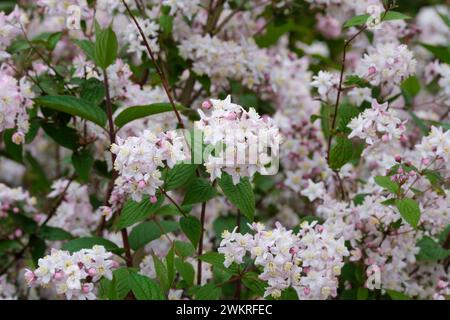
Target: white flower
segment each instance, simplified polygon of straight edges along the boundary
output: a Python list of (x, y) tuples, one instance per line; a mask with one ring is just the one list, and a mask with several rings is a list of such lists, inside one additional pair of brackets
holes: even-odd
[(311, 180), (309, 178), (307, 188), (302, 190), (301, 193), (302, 195), (307, 197), (310, 201), (314, 201), (314, 200), (319, 198), (319, 199), (323, 198), (323, 197), (325, 193), (324, 183), (323, 182), (315, 183)]

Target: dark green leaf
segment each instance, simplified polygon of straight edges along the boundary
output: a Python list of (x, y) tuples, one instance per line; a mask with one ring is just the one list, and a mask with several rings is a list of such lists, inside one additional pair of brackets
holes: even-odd
[(96, 31), (96, 40), (94, 50), (95, 63), (101, 68), (105, 70), (112, 64), (114, 63), (117, 57), (118, 45), (117, 37), (111, 27), (105, 29)]
[(336, 145), (331, 149), (330, 156), (330, 168), (335, 170), (339, 170), (343, 166), (352, 159), (353, 153), (353, 145), (352, 141), (345, 137), (338, 136)]
[(176, 165), (169, 171), (165, 180), (165, 190), (168, 191), (176, 189), (185, 185), (191, 180), (195, 173), (197, 166), (194, 164), (182, 164), (184, 163)]
[(180, 226), (182, 230), (194, 246), (196, 248), (198, 245), (200, 239), (201, 233), (201, 229), (202, 227), (200, 221), (196, 218), (192, 216), (187, 216), (189, 217), (184, 217), (180, 219)]
[(400, 199), (396, 200), (396, 206), (404, 220), (409, 223), (412, 227), (416, 228), (420, 219), (420, 210), (419, 206), (415, 200), (411, 199)]
[(218, 180), (221, 188), (223, 192), (229, 201), (237, 207), (248, 220), (253, 221), (254, 217), (255, 207), (255, 200), (253, 191), (252, 186), (248, 178), (242, 178), (238, 184), (235, 186), (230, 175), (223, 173), (221, 179)]
[(82, 249), (92, 249), (93, 246), (97, 245), (105, 247), (107, 251), (116, 252), (120, 248), (116, 244), (110, 241), (103, 238), (97, 237), (84, 237), (82, 238), (78, 238), (70, 241), (66, 243), (62, 246), (62, 250), (66, 250), (72, 253), (78, 251)]
[(153, 221), (149, 221), (140, 224), (133, 229), (129, 235), (129, 239), (130, 245), (133, 250), (136, 250), (166, 233), (172, 232), (178, 229), (179, 227), (178, 223), (171, 221), (163, 221), (157, 222)]
[(129, 279), (130, 287), (133, 293), (137, 300), (165, 300), (166, 298), (163, 293), (160, 287), (151, 279), (147, 277), (131, 271)]
[(74, 116), (78, 116), (85, 119), (89, 120), (97, 124), (102, 127), (104, 127), (107, 119), (106, 114), (102, 109), (94, 105), (90, 102), (83, 99), (70, 96), (42, 96), (35, 99), (36, 102), (41, 105), (54, 110), (67, 113)]
[(420, 249), (419, 253), (416, 258), (420, 261), (433, 261), (446, 259), (450, 254), (450, 250), (444, 248), (437, 242), (433, 239), (427, 236), (425, 236), (419, 240), (417, 244)]
[(390, 177), (386, 176), (375, 176), (374, 179), (375, 183), (380, 186), (394, 194), (398, 194), (397, 193), (399, 190), (400, 186), (396, 182), (392, 181)]
[(90, 174), (94, 161), (94, 159), (90, 153), (87, 149), (84, 149), (80, 152), (74, 152), (72, 155), (72, 162), (74, 166), (75, 171), (78, 175), (80, 179), (82, 182), (86, 182), (89, 180)]
[(193, 204), (207, 201), (213, 198), (217, 195), (217, 191), (211, 184), (211, 183), (202, 178), (196, 178), (190, 183), (186, 193), (182, 204), (185, 205)]
[(156, 212), (164, 201), (164, 196), (157, 196), (157, 202), (154, 204), (152, 204), (149, 197), (145, 196), (141, 202), (136, 202), (131, 199), (127, 200), (124, 205), (120, 216), (117, 222), (116, 227), (118, 229), (122, 229), (130, 226), (136, 223), (144, 220)]
[[(120, 128), (132, 121), (138, 119), (157, 114), (167, 112), (173, 112), (173, 106), (169, 103), (155, 103), (150, 105), (140, 106), (135, 106), (129, 107), (124, 110), (116, 117), (114, 121), (116, 125)], [(180, 105), (176, 105), (178, 111), (186, 109)]]

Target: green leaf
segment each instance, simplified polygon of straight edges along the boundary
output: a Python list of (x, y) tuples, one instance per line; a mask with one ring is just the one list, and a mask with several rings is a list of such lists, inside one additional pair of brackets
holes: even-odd
[(105, 247), (106, 251), (117, 252), (120, 248), (114, 243), (110, 241), (103, 238), (97, 237), (84, 237), (82, 238), (78, 238), (70, 241), (64, 244), (61, 249), (69, 251), (71, 253), (78, 251), (82, 249), (91, 249), (95, 245), (99, 245)]
[(39, 259), (41, 258), (45, 255), (46, 249), (46, 244), (44, 240), (36, 236), (32, 235), (30, 238), (31, 256), (32, 254), (33, 261), (36, 266), (37, 264)]
[(158, 238), (167, 233), (172, 232), (178, 229), (179, 227), (178, 223), (171, 221), (163, 221), (157, 222), (153, 221), (149, 221), (140, 224), (133, 229), (129, 235), (129, 239), (130, 245), (133, 250), (136, 250), (150, 242)]
[(190, 181), (195, 174), (197, 166), (194, 164), (185, 164), (181, 163), (174, 166), (168, 173), (165, 180), (165, 191), (168, 191), (176, 189), (185, 185)]
[(185, 262), (179, 258), (175, 258), (175, 264), (176, 268), (184, 280), (189, 286), (193, 285), (194, 280), (195, 276), (195, 271), (193, 267), (189, 262)]
[(335, 170), (339, 170), (343, 166), (352, 159), (353, 154), (353, 150), (354, 150), (352, 141), (345, 137), (338, 136), (336, 145), (331, 149), (330, 154), (330, 168)]
[(400, 200), (396, 200), (396, 206), (404, 220), (409, 223), (412, 227), (416, 228), (420, 219), (420, 210), (419, 206), (415, 200), (411, 199), (398, 199)]
[(369, 295), (369, 290), (367, 288), (359, 287), (357, 291), (357, 300), (367, 300), (367, 299)]
[(221, 293), (221, 289), (217, 287), (214, 283), (209, 283), (199, 288), (195, 293), (195, 298), (198, 300), (218, 300), (220, 297)]
[(352, 104), (345, 103), (341, 105), (340, 106), (338, 110), (338, 130), (343, 132), (350, 133), (351, 131), (347, 126), (353, 118), (357, 117), (360, 114), (361, 110)]
[(397, 194), (399, 190), (400, 187), (396, 182), (392, 181), (390, 177), (386, 176), (377, 176), (373, 178), (376, 184), (389, 191), (394, 194)]
[(419, 254), (418, 252), (417, 259), (420, 261), (433, 261), (446, 259), (450, 254), (450, 250), (443, 248), (437, 241), (427, 236), (425, 236), (419, 240), (417, 244), (420, 249)]
[(74, 40), (74, 42), (77, 46), (81, 48), (89, 60), (94, 61), (95, 61), (95, 44), (92, 42), (88, 40), (77, 40), (78, 39)]
[(219, 266), (223, 267), (225, 259), (223, 254), (221, 254), (217, 252), (207, 252), (199, 257), (199, 259), (205, 262), (209, 263), (214, 266)]
[(419, 82), (416, 76), (412, 76), (402, 82), (401, 86), (402, 92), (404, 97), (407, 104), (411, 104), (413, 99), (420, 91), (421, 87)]
[(194, 246), (196, 249), (198, 245), (201, 235), (201, 231), (202, 227), (200, 221), (196, 218), (192, 216), (187, 216), (189, 217), (184, 217), (180, 219), (180, 226), (182, 230)]
[(130, 283), (130, 275), (131, 271), (126, 268), (121, 268), (113, 271), (113, 278), (108, 289), (107, 295), (110, 300), (121, 300), (125, 298), (131, 290)]
[(78, 149), (79, 145), (79, 139), (77, 131), (73, 128), (58, 124), (54, 123), (42, 123), (42, 127), (45, 133), (57, 143), (61, 146), (69, 149), (74, 150)]
[(97, 124), (102, 127), (104, 127), (107, 119), (106, 114), (102, 109), (94, 105), (90, 102), (83, 99), (70, 96), (42, 96), (35, 99), (37, 103), (45, 107), (58, 111), (67, 113), (74, 116), (78, 116), (82, 118), (93, 122)]
[(44, 226), (40, 229), (39, 236), (42, 238), (46, 240), (52, 241), (56, 241), (67, 240), (73, 239), (73, 237), (70, 233), (63, 229), (55, 227), (48, 226)]
[(217, 191), (211, 184), (211, 183), (202, 178), (195, 178), (189, 185), (182, 204), (183, 205), (195, 204), (196, 203), (205, 202), (213, 198), (217, 195)]
[(392, 300), (411, 300), (411, 298), (405, 294), (394, 290), (386, 290), (387, 293)]
[(360, 88), (369, 87), (369, 88), (371, 87), (370, 83), (366, 80), (362, 78), (357, 75), (349, 75), (347, 76), (346, 77), (344, 83), (345, 86), (355, 86)]
[(243, 285), (249, 289), (257, 295), (257, 296), (262, 297), (264, 296), (266, 286), (267, 286), (266, 282), (259, 279), (258, 274), (254, 272), (248, 272), (243, 276), (242, 281)]
[(169, 287), (171, 287), (175, 279), (175, 271), (174, 258), (175, 260), (174, 253), (174, 247), (172, 246), (165, 258), (166, 262), (167, 270), (167, 276)]
[(450, 64), (450, 49), (446, 48), (448, 47), (440, 46), (435, 46), (422, 43), (421, 45), (430, 52), (438, 59), (442, 62), (447, 63), (445, 64)]
[(81, 90), (80, 97), (85, 100), (90, 102), (96, 106), (100, 105), (103, 102), (106, 92), (104, 84), (96, 78), (92, 78), (87, 80), (83, 81), (80, 87)]
[(82, 182), (87, 182), (89, 179), (91, 170), (93, 166), (94, 160), (94, 159), (90, 153), (87, 149), (83, 149), (82, 151), (78, 152), (74, 152), (72, 155), (72, 163), (74, 166), (75, 171), (79, 177)]
[[(362, 15), (358, 15), (351, 18), (345, 22), (344, 27), (345, 28), (362, 25), (366, 23), (369, 16), (368, 14), (364, 14)], [(385, 14), (383, 12), (381, 15), (382, 18), (384, 14), (383, 22), (384, 21), (401, 20), (410, 19), (412, 18), (402, 13), (394, 11), (390, 11)]]
[(129, 279), (130, 287), (133, 293), (137, 300), (165, 300), (166, 298), (163, 293), (160, 287), (154, 281), (147, 277), (131, 271)]
[(4, 253), (10, 250), (14, 250), (22, 248), (21, 247), (21, 245), (19, 241), (13, 240), (0, 240), (0, 256)]
[(167, 292), (169, 289), (169, 284), (167, 276), (168, 271), (166, 267), (162, 261), (154, 254), (152, 254), (155, 271), (160, 284), (164, 292)]
[(255, 200), (253, 191), (252, 186), (248, 178), (244, 178), (236, 185), (234, 185), (231, 176), (227, 174), (223, 173), (221, 179), (218, 180), (220, 186), (223, 192), (229, 201), (237, 207), (248, 220), (252, 221), (254, 220), (255, 206)]
[(357, 26), (365, 24), (369, 16), (368, 14), (364, 14), (362, 15), (358, 15), (351, 18), (345, 22), (343, 27), (346, 28), (352, 27), (353, 26)]
[(114, 63), (117, 57), (118, 45), (117, 37), (111, 27), (101, 30), (96, 30), (96, 40), (94, 50), (94, 54), (95, 62), (98, 66), (104, 70), (106, 70), (110, 65)]
[(157, 202), (154, 204), (152, 204), (149, 197), (145, 196), (141, 202), (136, 202), (131, 199), (127, 200), (124, 205), (121, 213), (116, 225), (116, 228), (119, 230), (130, 226), (136, 223), (144, 220), (156, 212), (164, 201), (164, 196), (157, 196)]
[[(129, 107), (124, 110), (116, 117), (114, 121), (116, 125), (120, 128), (132, 121), (138, 119), (157, 114), (167, 112), (173, 112), (173, 106), (169, 103), (155, 103), (150, 105), (140, 106), (135, 106)], [(185, 109), (182, 105), (176, 105), (177, 110), (181, 111)]]
[(56, 32), (51, 34), (50, 34), (47, 41), (47, 46), (50, 51), (53, 51), (55, 48), (57, 44), (61, 39), (62, 36), (62, 32)]
[(195, 249), (193, 245), (190, 243), (182, 241), (176, 240), (174, 242), (174, 249), (177, 254), (180, 258), (184, 259), (191, 256), (195, 253)]
[[(394, 11), (390, 11), (384, 16), (383, 21), (401, 20), (404, 20), (411, 19), (411, 17), (400, 12)], [(383, 17), (383, 14), (382, 15)]]
[(275, 23), (270, 23), (267, 28), (265, 34), (257, 37), (256, 36), (255, 41), (260, 48), (264, 48), (269, 47), (277, 42), (281, 36), (290, 31), (291, 31), (295, 24), (292, 20), (290, 20), (280, 25), (278, 25)]

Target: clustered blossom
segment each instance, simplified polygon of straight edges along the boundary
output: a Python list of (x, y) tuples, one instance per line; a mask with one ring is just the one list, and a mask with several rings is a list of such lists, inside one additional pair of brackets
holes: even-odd
[(6, 217), (9, 212), (17, 213), (22, 210), (29, 213), (35, 213), (38, 211), (35, 207), (36, 203), (37, 203), (36, 198), (32, 197), (28, 192), (24, 190), (20, 187), (15, 188), (11, 188), (4, 184), (0, 183), (0, 219)]
[(265, 51), (258, 48), (254, 42), (248, 41), (241, 44), (233, 40), (225, 41), (215, 36), (206, 35), (204, 36), (195, 34), (190, 37), (182, 41), (179, 47), (180, 53), (185, 59), (189, 59), (193, 61), (193, 71), (199, 75), (208, 75), (216, 86), (225, 87), (228, 85), (228, 79), (238, 80), (248, 87), (251, 88), (263, 82), (265, 73), (269, 68), (269, 59)]
[(416, 148), (420, 153), (423, 158), (423, 163), (430, 163), (436, 160), (443, 163), (443, 165), (450, 169), (450, 130), (443, 131), (442, 127), (438, 127), (432, 126), (429, 134), (422, 139), (421, 143), (416, 146)]
[(337, 295), (338, 277), (340, 275), (344, 257), (349, 255), (342, 237), (338, 239), (325, 228), (315, 222), (310, 224), (306, 222), (301, 224), (299, 234), (294, 234), (292, 230), (287, 230), (277, 222), (275, 229), (266, 231), (265, 226), (256, 222), (250, 227), (255, 233), (254, 235), (237, 233), (235, 229), (232, 233), (225, 231), (223, 235), (219, 250), (225, 257), (224, 267), (228, 267), (234, 262), (240, 265), (248, 252), (256, 265), (261, 266), (264, 272), (258, 277), (268, 283), (264, 296), (271, 295), (275, 298), (279, 298), (283, 290), (291, 287), (295, 289), (300, 299), (326, 299)]
[(111, 258), (112, 254), (102, 246), (95, 245), (92, 249), (83, 249), (72, 254), (67, 251), (52, 249), (51, 254), (44, 257), (38, 260), (38, 268), (33, 271), (27, 269), (25, 272), (25, 278), (29, 286), (38, 286), (47, 287), (51, 285), (55, 287), (58, 294), (65, 295), (66, 299), (91, 300), (96, 299), (95, 288), (94, 284), (99, 281), (102, 277), (112, 280), (112, 273), (113, 269), (118, 267), (118, 263)]
[(202, 120), (195, 123), (196, 128), (202, 131), (204, 135), (204, 142), (216, 148), (216, 154), (209, 154), (205, 162), (205, 166), (209, 174), (212, 181), (222, 176), (222, 171), (231, 175), (234, 184), (238, 184), (242, 177), (251, 177), (257, 172), (264, 174), (267, 166), (271, 160), (268, 155), (268, 147), (272, 152), (272, 157), (277, 156), (278, 146), (281, 138), (279, 134), (278, 129), (273, 123), (272, 119), (268, 117), (262, 117), (251, 107), (248, 112), (241, 106), (231, 102), (231, 95), (224, 100), (219, 100), (213, 99), (204, 102), (203, 107), (210, 110), (208, 116), (201, 110), (198, 111)]
[(388, 110), (388, 103), (379, 104), (376, 100), (372, 100), (372, 107), (364, 111), (355, 118), (352, 119), (348, 126), (352, 131), (348, 137), (350, 138), (357, 137), (364, 140), (369, 145), (373, 145), (378, 142), (382, 142), (385, 143), (394, 139), (400, 139), (405, 131), (405, 127), (406, 121), (403, 121), (396, 117), (395, 111)]
[(31, 85), (25, 78), (21, 78), (19, 82), (15, 78), (1, 70), (3, 68), (0, 68), (0, 132), (1, 132), (7, 129), (17, 128), (17, 132), (12, 137), (13, 142), (17, 144), (22, 144), (25, 140), (25, 135), (29, 129), (29, 121), (28, 110), (34, 105), (32, 100), (35, 96), (31, 89)]
[(141, 135), (124, 139), (118, 138), (117, 143), (111, 146), (111, 151), (116, 157), (114, 164), (114, 168), (118, 171), (119, 175), (115, 182), (115, 188), (131, 196), (136, 201), (140, 201), (143, 195), (148, 195), (155, 199), (156, 190), (164, 183), (161, 179), (161, 168), (165, 167), (172, 168), (176, 163), (186, 159), (184, 151), (184, 137), (179, 135), (174, 131), (170, 131), (156, 135), (148, 130), (144, 130)]
[(417, 61), (414, 59), (413, 54), (405, 44), (386, 43), (384, 44), (380, 44), (374, 47), (370, 47), (368, 53), (364, 55), (357, 69), (357, 74), (363, 78), (368, 79), (372, 85), (385, 85), (392, 86), (399, 85), (402, 81), (406, 79), (415, 72)]
[(52, 190), (48, 195), (49, 198), (56, 198), (59, 196), (63, 196), (63, 200), (56, 210), (55, 215), (49, 220), (48, 225), (61, 228), (65, 228), (71, 232), (74, 236), (86, 236), (98, 226), (99, 216), (95, 214), (89, 198), (88, 188), (87, 185), (80, 185), (78, 182), (65, 179), (61, 179), (54, 182), (51, 186)]

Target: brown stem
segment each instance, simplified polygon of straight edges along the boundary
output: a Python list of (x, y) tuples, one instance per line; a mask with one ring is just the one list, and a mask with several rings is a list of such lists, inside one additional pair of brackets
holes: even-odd
[[(236, 286), (235, 295), (235, 299), (240, 300), (241, 300), (241, 278), (237, 278), (239, 279), (236, 279)], [(237, 230), (238, 234), (240, 232), (241, 220), (241, 212), (238, 208), (236, 219)], [(240, 266), (238, 268), (239, 274), (241, 273)]]
[(152, 61), (155, 66), (157, 73), (161, 80), (164, 89), (169, 99), (170, 103), (177, 118), (180, 127), (184, 129), (184, 125), (180, 115), (175, 104), (167, 79), (164, 74), (162, 70), (157, 62), (154, 54), (141, 27), (138, 22), (125, 0), (122, 0), (122, 4), (123, 3), (128, 13), (133, 21), (139, 32), (150, 57)]
[(199, 243), (198, 250), (197, 272), (197, 284), (201, 286), (202, 274), (202, 261), (200, 257), (203, 253), (203, 249), (204, 229), (205, 218), (206, 208), (206, 202), (202, 202), (201, 215), (201, 230)]

